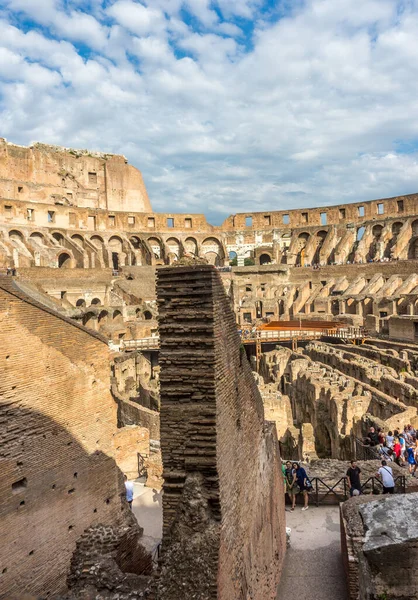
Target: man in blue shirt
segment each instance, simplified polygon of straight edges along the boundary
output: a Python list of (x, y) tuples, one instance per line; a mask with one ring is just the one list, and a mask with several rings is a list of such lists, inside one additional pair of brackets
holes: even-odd
[(308, 503), (309, 499), (308, 494), (308, 479), (307, 474), (305, 470), (302, 466), (295, 462), (294, 461), (293, 466), (294, 472), (296, 476), (296, 481), (299, 488), (300, 492), (302, 492), (304, 497), (304, 506), (301, 510), (305, 511), (309, 508)]

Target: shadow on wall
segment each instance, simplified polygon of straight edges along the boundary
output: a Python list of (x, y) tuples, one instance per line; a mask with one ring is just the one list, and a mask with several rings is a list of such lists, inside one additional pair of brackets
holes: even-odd
[(0, 598), (17, 599), (27, 595), (40, 599), (65, 592), (67, 580), (73, 591), (89, 585), (98, 590), (125, 590), (142, 589), (143, 579), (140, 575), (151, 571), (151, 559), (139, 542), (142, 533), (124, 498), (123, 475), (112, 458), (99, 450), (90, 455), (61, 424), (41, 413), (3, 403), (0, 407), (0, 465), (2, 476), (2, 485), (0, 489), (0, 516), (2, 539), (0, 550)]

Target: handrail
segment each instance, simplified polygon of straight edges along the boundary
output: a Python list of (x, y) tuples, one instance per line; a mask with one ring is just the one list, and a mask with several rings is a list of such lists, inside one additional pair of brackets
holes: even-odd
[[(328, 484), (320, 477), (307, 478), (311, 483), (312, 487), (309, 493), (314, 495), (314, 502), (316, 506), (325, 501), (325, 498), (331, 494), (336, 497), (339, 502), (347, 500), (349, 497), (349, 490), (346, 477), (344, 476), (333, 484), (332, 483)], [(377, 488), (383, 489), (383, 484), (381, 480), (374, 476), (370, 476), (361, 486), (361, 492), (370, 493), (366, 490), (370, 489), (370, 481), (371, 485), (372, 494), (378, 493)], [(404, 475), (400, 475), (394, 478), (395, 484), (395, 493), (406, 493), (406, 478)], [(326, 490), (324, 495), (319, 488), (321, 484)], [(341, 484), (342, 489), (340, 490), (336, 487)]]
[(355, 456), (357, 460), (375, 460), (380, 458), (380, 455), (378, 451), (374, 446), (370, 446), (363, 444), (362, 440), (355, 436), (354, 437), (354, 442)]

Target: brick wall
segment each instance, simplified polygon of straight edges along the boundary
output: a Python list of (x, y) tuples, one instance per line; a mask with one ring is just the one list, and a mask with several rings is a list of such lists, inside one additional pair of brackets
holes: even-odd
[(159, 269), (157, 291), (160, 318), (161, 444), (165, 478), (163, 504), (164, 531), (162, 575), (159, 584), (159, 599), (216, 598), (226, 600), (242, 597), (264, 600), (275, 599), (285, 545), (284, 493), (280, 471), (277, 439), (274, 426), (265, 423), (262, 401), (238, 337), (234, 316), (218, 273), (210, 266)]
[(0, 380), (0, 515), (2, 538), (0, 548), (0, 597), (21, 598), (26, 593), (41, 597), (65, 590), (67, 573), (76, 542), (86, 528), (100, 524), (117, 526), (123, 522), (125, 511), (121, 509), (122, 476), (113, 459), (112, 441), (116, 428), (116, 405), (109, 392), (109, 362), (107, 345), (93, 334), (39, 307), (13, 288), (13, 283), (9, 280), (0, 283), (0, 326), (2, 334), (0, 365), (2, 376)]

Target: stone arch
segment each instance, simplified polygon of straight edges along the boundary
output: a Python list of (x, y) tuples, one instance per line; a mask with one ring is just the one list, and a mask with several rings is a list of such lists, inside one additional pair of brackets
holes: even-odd
[(301, 232), (298, 236), (297, 240), (296, 255), (296, 265), (300, 266), (304, 266), (305, 258), (305, 251), (308, 241), (310, 238), (310, 234), (307, 232)]
[(14, 229), (9, 231), (9, 238), (11, 239), (23, 241), (24, 239), (23, 233), (21, 231)]
[(88, 327), (92, 327), (96, 319), (96, 317), (95, 313), (91, 312), (87, 312), (83, 317), (83, 325)]
[(364, 235), (365, 231), (365, 227), (363, 226), (362, 226), (357, 229), (356, 240), (357, 242), (361, 241)]
[(129, 240), (132, 245), (136, 250), (140, 250), (142, 246), (141, 239), (137, 236), (130, 236)]
[(81, 298), (76, 301), (76, 307), (84, 307), (86, 306), (86, 302), (84, 298)]
[(111, 238), (110, 236), (108, 243), (109, 247), (113, 252), (117, 252), (119, 253), (123, 251), (123, 243), (122, 239), (118, 236), (112, 236)]
[(76, 243), (82, 247), (84, 247), (84, 237), (79, 234), (75, 234), (71, 236), (71, 239)]
[(410, 241), (408, 255), (408, 259), (418, 259), (418, 237), (415, 237)]
[(161, 259), (162, 257), (162, 248), (163, 248), (161, 240), (156, 237), (151, 237), (147, 240), (153, 254), (156, 259)]
[(91, 306), (100, 306), (101, 304), (101, 300), (98, 298), (93, 298), (90, 303)]
[(411, 225), (412, 233), (412, 237), (418, 236), (418, 219), (417, 219), (413, 221)]
[(399, 234), (403, 226), (403, 223), (399, 221), (397, 221), (393, 223), (391, 229), (393, 237), (394, 236), (400, 235)]
[(52, 236), (55, 240), (61, 244), (64, 242), (64, 235), (60, 232), (54, 232), (53, 231)]
[(315, 252), (312, 259), (313, 264), (316, 264), (320, 262), (320, 252), (322, 248), (324, 242), (327, 235), (327, 231), (323, 230), (319, 230), (315, 235), (316, 247)]
[(71, 264), (72, 260), (70, 255), (66, 252), (63, 252), (59, 254), (58, 259), (58, 268), (71, 268)]
[(104, 241), (102, 237), (98, 235), (94, 235), (90, 237), (90, 241), (96, 248), (101, 249), (104, 247)]
[(120, 310), (115, 310), (113, 313), (113, 321), (115, 321), (118, 323), (123, 323), (123, 318), (122, 314)]
[(101, 325), (103, 325), (107, 323), (108, 319), (108, 311), (104, 310), (103, 310), (99, 313), (98, 318), (98, 323)]
[(185, 251), (189, 254), (194, 255), (192, 256), (197, 256), (198, 252), (198, 246), (197, 241), (194, 237), (189, 237), (185, 239), (184, 245)]
[(272, 260), (272, 258), (270, 254), (264, 252), (264, 253), (261, 254), (259, 258), (259, 264), (262, 265), (271, 264)]
[(40, 232), (34, 232), (30, 235), (30, 239), (34, 240), (36, 242), (41, 245), (43, 245), (45, 240), (45, 236)]
[(201, 253), (204, 258), (211, 264), (218, 266), (222, 266), (223, 262), (223, 252), (221, 244), (218, 239), (213, 237), (209, 237), (204, 240), (201, 247)]
[(150, 312), (152, 311), (146, 310), (145, 310), (143, 314), (145, 320), (151, 320), (153, 317), (152, 313)]
[(376, 238), (380, 238), (382, 234), (383, 229), (383, 225), (379, 224), (375, 224), (372, 229), (372, 235)]

